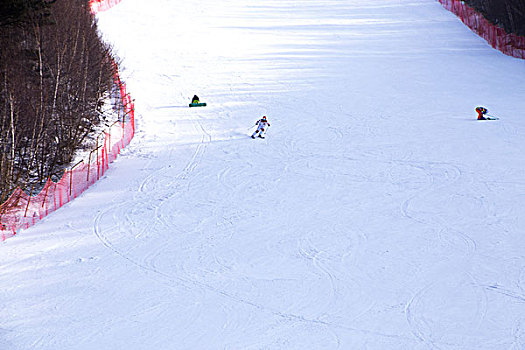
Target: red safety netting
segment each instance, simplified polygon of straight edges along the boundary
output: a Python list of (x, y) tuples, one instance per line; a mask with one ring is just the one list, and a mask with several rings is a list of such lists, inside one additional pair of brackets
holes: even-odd
[(126, 90), (126, 85), (121, 81), (117, 72), (115, 76), (115, 82), (120, 90), (120, 98), (117, 106), (118, 120), (99, 136), (96, 148), (90, 152), (88, 158), (83, 160), (70, 169), (66, 170), (60, 180), (56, 183), (49, 179), (37, 195), (31, 190), (29, 194), (18, 187), (0, 207), (0, 241), (13, 236), (21, 229), (29, 228), (44, 217), (78, 196), (103, 175), (108, 168), (110, 163), (116, 159), (122, 148), (129, 144), (135, 133), (134, 104)]
[(116, 5), (122, 1), (123, 0), (91, 0), (90, 3), (91, 12), (94, 13), (105, 11)]
[[(28, 194), (20, 188), (16, 189), (6, 201), (0, 205), (0, 239), (2, 240), (15, 235), (21, 229), (28, 228), (49, 214), (78, 196), (103, 175), (108, 168), (110, 163), (116, 159), (122, 148), (129, 144), (135, 133), (134, 105), (126, 90), (126, 86), (120, 79), (117, 68), (116, 67), (115, 81), (120, 91), (120, 99), (117, 106), (119, 119), (105, 131), (97, 140), (97, 146), (89, 155), (88, 159), (83, 160), (70, 169), (66, 170), (60, 180), (56, 183), (49, 179), (39, 193), (34, 196), (33, 189)], [(104, 11), (117, 4), (122, 0), (90, 0), (90, 6), (92, 13)]]
[(460, 0), (438, 0), (444, 7), (455, 14), (472, 30), (483, 38), (493, 47), (499, 50), (505, 54), (513, 57), (525, 59), (525, 37), (507, 33), (504, 29), (496, 26), (483, 17), (484, 16), (474, 9)]

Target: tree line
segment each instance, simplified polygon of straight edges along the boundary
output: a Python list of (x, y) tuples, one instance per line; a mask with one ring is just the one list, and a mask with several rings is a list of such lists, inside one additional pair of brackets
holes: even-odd
[(507, 33), (513, 33), (518, 35), (525, 36), (525, 0), (465, 0), (463, 1), (484, 15), (484, 17), (492, 23), (497, 25), (505, 29)]
[(103, 43), (98, 33), (95, 19), (90, 12), (88, 0), (0, 0), (0, 203), (4, 201), (16, 187), (26, 188), (42, 185), (51, 177), (56, 181), (71, 162), (76, 151), (88, 146), (89, 137), (106, 116), (102, 110), (110, 92), (116, 90), (113, 77), (115, 71), (111, 48)]

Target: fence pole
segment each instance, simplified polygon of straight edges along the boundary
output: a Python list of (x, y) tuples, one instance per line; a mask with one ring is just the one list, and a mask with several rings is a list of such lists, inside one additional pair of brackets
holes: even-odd
[[(90, 167), (91, 163), (92, 153), (99, 150), (100, 146), (97, 146), (97, 148), (96, 148), (90, 152), (89, 157), (88, 166), (87, 181), (89, 184)], [(98, 151), (97, 153), (97, 164), (98, 162)], [(97, 141), (97, 145), (98, 145), (98, 139)]]
[(107, 132), (108, 140), (108, 147), (110, 150), (111, 152), (111, 129), (115, 123), (119, 121), (117, 119), (117, 121), (111, 125), (108, 129), (108, 134)]
[[(105, 137), (105, 145), (103, 149), (104, 156), (103, 167), (104, 173), (109, 168), (109, 164), (108, 149), (110, 148), (108, 145), (108, 135), (106, 132)], [(109, 150), (110, 152), (112, 151), (110, 150)]]
[(34, 188), (35, 185), (33, 184), (31, 188), (30, 194), (28, 200), (25, 211), (24, 216), (25, 217), (26, 217), (29, 205), (30, 204), (32, 195)]
[(4, 213), (4, 205), (5, 191), (3, 191), (1, 196), (0, 199), (0, 229), (2, 229), (3, 231), (2, 217)]
[[(100, 169), (99, 156), (98, 151), (97, 151), (96, 155), (97, 163), (97, 180), (101, 179), (100, 178)], [(99, 140), (100, 134), (98, 138), (97, 136), (97, 148), (94, 150), (98, 150), (100, 147), (102, 146), (98, 146), (99, 142)]]
[[(70, 196), (72, 195), (73, 181), (73, 169), (79, 165), (79, 164), (83, 163), (83, 160), (80, 161), (71, 168), (70, 177)], [(76, 193), (75, 192), (75, 196), (74, 199), (76, 197)]]
[[(61, 201), (60, 206), (61, 208), (66, 202), (67, 204), (70, 200), (69, 190), (68, 192), (66, 188), (66, 201), (62, 202), (62, 196), (60, 196)], [(62, 181), (67, 175), (68, 169), (66, 169), (61, 179)]]

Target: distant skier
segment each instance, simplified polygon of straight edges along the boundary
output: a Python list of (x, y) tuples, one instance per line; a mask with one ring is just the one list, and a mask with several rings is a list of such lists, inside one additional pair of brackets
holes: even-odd
[(476, 109), (475, 109), (478, 114), (478, 116), (477, 120), (487, 120), (488, 118), (484, 115), (488, 112), (486, 108), (482, 107), (476, 107)]
[(258, 133), (259, 134), (258, 137), (264, 139), (264, 135), (263, 134), (267, 129), (270, 125), (267, 120), (266, 116), (264, 116), (254, 124), (258, 126), (256, 130), (252, 135), (252, 139), (255, 139), (255, 137)]
[(192, 104), (198, 104), (199, 102), (199, 97), (196, 95), (194, 95), (192, 99)]
[(478, 114), (478, 116), (477, 120), (499, 120), (499, 118), (488, 114), (488, 110), (486, 108), (482, 107), (478, 107), (475, 109)]

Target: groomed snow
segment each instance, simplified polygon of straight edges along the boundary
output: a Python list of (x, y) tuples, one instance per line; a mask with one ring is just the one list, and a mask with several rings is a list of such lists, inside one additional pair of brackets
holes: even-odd
[[(98, 16), (101, 32), (122, 59), (122, 75), (137, 104), (137, 134), (103, 179), (76, 200), (0, 246), (0, 346), (1, 350), (286, 349), (450, 350), (525, 349), (525, 103), (525, 61), (505, 56), (489, 46), (434, 0), (247, 0), (153, 1), (127, 0)], [(264, 114), (272, 124), (265, 140), (250, 140), (251, 126)], [(502, 119), (492, 122), (476, 122), (474, 108), (480, 104)], [(187, 108), (192, 94), (198, 94), (209, 107)]]

